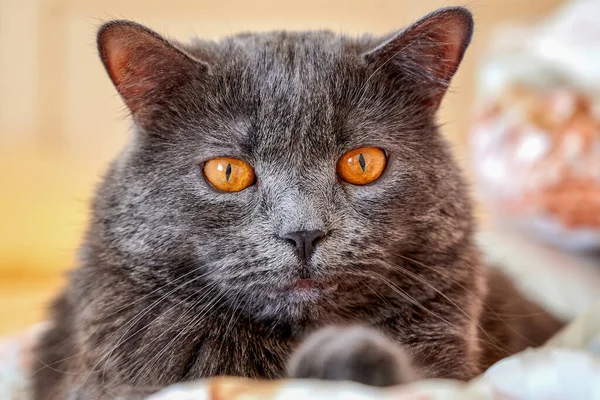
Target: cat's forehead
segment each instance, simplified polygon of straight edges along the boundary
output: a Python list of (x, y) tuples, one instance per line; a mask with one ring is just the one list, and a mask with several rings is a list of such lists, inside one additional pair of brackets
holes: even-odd
[[(239, 117), (243, 122), (245, 140), (257, 147), (273, 152), (282, 146), (288, 151), (291, 146), (309, 149), (334, 146), (333, 132), (341, 133), (341, 127), (336, 122), (336, 117), (350, 100), (360, 80), (355, 72), (365, 66), (360, 57), (363, 47), (362, 42), (326, 31), (315, 32), (272, 32), (261, 34), (241, 34), (229, 37), (219, 42), (195, 42), (191, 53), (200, 58), (207, 58), (213, 70), (215, 82), (213, 94), (227, 106), (227, 114)], [(350, 81), (357, 77), (356, 85)]]
[(251, 33), (245, 32), (232, 35), (223, 39), (219, 43), (223, 46), (238, 46), (248, 50), (265, 48), (278, 49), (303, 49), (321, 47), (337, 47), (340, 41), (343, 36), (334, 34), (332, 31), (324, 30), (318, 31), (274, 31), (259, 33)]
[(374, 46), (375, 39), (369, 36), (352, 38), (327, 31), (315, 32), (272, 32), (261, 34), (240, 34), (215, 42), (194, 42), (192, 54), (207, 61), (212, 70), (210, 91), (198, 93), (217, 105), (218, 112), (210, 115), (212, 122), (215, 115), (224, 122), (210, 135), (217, 147), (228, 143), (260, 158), (290, 160), (290, 153), (313, 164), (316, 159), (336, 159), (341, 151), (364, 145), (384, 147), (389, 141), (384, 133), (388, 124), (402, 124), (401, 109), (397, 100), (380, 94), (386, 92), (386, 83), (378, 83), (361, 54)]
[(374, 45), (375, 40), (369, 36), (353, 38), (324, 30), (320, 31), (290, 32), (286, 31), (276, 31), (261, 33), (241, 33), (224, 38), (216, 42), (193, 40), (187, 47), (188, 51), (193, 55), (208, 62), (216, 68), (250, 68), (257, 74), (269, 72), (300, 74), (314, 74), (318, 72), (325, 72), (342, 61), (347, 64), (353, 62), (360, 62), (360, 55)]

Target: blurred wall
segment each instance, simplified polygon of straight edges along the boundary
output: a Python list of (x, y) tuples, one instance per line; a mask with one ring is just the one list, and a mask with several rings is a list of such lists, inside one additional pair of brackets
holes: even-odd
[[(104, 21), (114, 18), (129, 18), (147, 24), (160, 32), (179, 39), (196, 35), (207, 38), (215, 38), (242, 30), (299, 29), (326, 28), (351, 34), (366, 32), (382, 33), (400, 28), (435, 8), (452, 4), (442, 0), (328, 0), (277, 1), (273, 0), (206, 1), (202, 0), (0, 0), (0, 334), (17, 329), (40, 318), (42, 306), (61, 283), (62, 273), (73, 265), (76, 248), (85, 225), (88, 199), (107, 162), (115, 155), (130, 133), (127, 114), (96, 56), (95, 29)], [(473, 100), (473, 84), (476, 65), (490, 31), (498, 22), (508, 19), (526, 19), (546, 14), (560, 0), (481, 0), (468, 3), (477, 20), (475, 39), (445, 101), (440, 118), (445, 124), (443, 130), (455, 143), (461, 157), (467, 129), (469, 107)]]

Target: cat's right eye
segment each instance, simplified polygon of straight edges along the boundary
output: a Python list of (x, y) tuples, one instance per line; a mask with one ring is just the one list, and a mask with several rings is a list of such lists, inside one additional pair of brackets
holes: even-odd
[(238, 192), (247, 188), (253, 184), (255, 180), (254, 170), (249, 164), (242, 160), (226, 157), (222, 157), (208, 160), (204, 166), (203, 171), (204, 175), (209, 183), (216, 188), (222, 191), (229, 192)]

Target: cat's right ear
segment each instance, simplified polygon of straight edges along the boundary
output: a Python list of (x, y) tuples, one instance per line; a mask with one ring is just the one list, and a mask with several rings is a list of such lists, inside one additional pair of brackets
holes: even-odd
[(112, 81), (136, 120), (143, 115), (145, 107), (154, 103), (159, 99), (171, 95), (179, 88), (191, 80), (201, 76), (208, 71), (208, 65), (195, 59), (155, 32), (137, 23), (122, 20), (109, 22), (100, 27), (97, 37), (98, 50), (102, 61)]

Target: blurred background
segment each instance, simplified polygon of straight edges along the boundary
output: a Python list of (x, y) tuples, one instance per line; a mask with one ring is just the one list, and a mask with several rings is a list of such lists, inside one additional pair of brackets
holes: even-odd
[[(238, 31), (284, 29), (290, 30), (327, 28), (348, 34), (381, 33), (399, 29), (428, 12), (442, 6), (453, 5), (446, 0), (379, 0), (314, 0), (292, 1), (256, 0), (221, 1), (187, 0), (0, 0), (0, 335), (10, 334), (42, 319), (48, 302), (64, 283), (65, 272), (73, 266), (75, 252), (86, 224), (89, 199), (107, 164), (117, 153), (130, 133), (130, 122), (123, 106), (98, 59), (95, 46), (95, 31), (102, 22), (114, 18), (129, 18), (145, 24), (168, 36), (182, 40), (195, 35), (205, 38), (217, 38)], [(472, 135), (485, 138), (490, 131), (497, 131), (493, 120), (512, 104), (543, 102), (526, 91), (488, 91), (480, 89), (498, 84), (498, 65), (503, 68), (506, 57), (491, 65), (490, 49), (498, 48), (496, 55), (513, 54), (529, 35), (513, 29), (507, 39), (496, 30), (507, 22), (536, 26), (564, 3), (558, 0), (479, 0), (467, 3), (477, 18), (475, 38), (444, 102), (440, 116), (444, 132), (453, 143), (459, 158), (475, 181), (483, 182), (482, 190), (495, 200), (499, 186), (485, 187), (486, 171), (498, 171), (484, 159), (473, 157)], [(527, 259), (540, 248), (533, 242), (527, 250), (520, 246), (522, 230), (514, 234), (498, 234), (500, 229), (483, 230), (481, 242), (491, 256), (514, 266), (513, 270), (522, 272), (524, 263), (545, 264), (539, 259)], [(576, 263), (597, 266), (597, 257), (573, 255), (568, 248), (544, 259), (561, 260), (561, 267)], [(484, 201), (479, 213), (484, 227), (495, 226), (483, 215), (494, 214), (495, 204)], [(502, 147), (502, 142), (480, 141), (478, 155)], [(508, 58), (511, 66), (533, 65), (527, 61)], [(582, 307), (594, 296), (594, 292), (575, 305)], [(524, 255), (511, 264), (510, 259), (520, 252)], [(593, 285), (595, 278), (585, 275), (584, 280)], [(534, 142), (528, 153), (539, 151)], [(507, 92), (514, 97), (505, 101)]]

